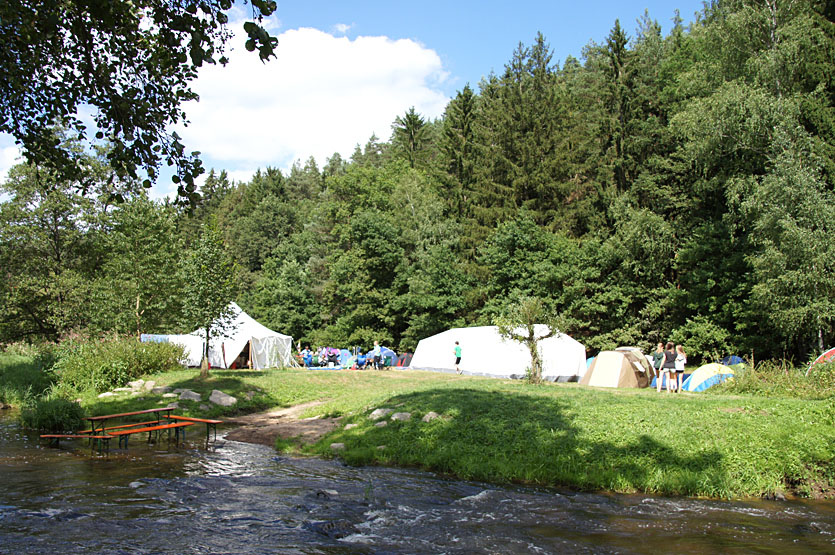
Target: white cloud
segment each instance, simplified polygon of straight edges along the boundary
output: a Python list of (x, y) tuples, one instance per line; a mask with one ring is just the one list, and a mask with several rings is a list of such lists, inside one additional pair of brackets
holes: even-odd
[(334, 25), (334, 30), (336, 33), (344, 35), (345, 34), (351, 29), (353, 25), (341, 23)]
[(3, 143), (12, 141), (9, 136), (0, 137), (0, 183), (6, 180), (8, 176), (8, 172), (13, 166), (22, 162), (21, 153), (20, 149), (16, 146), (3, 146)]
[(356, 144), (364, 144), (373, 133), (385, 141), (390, 137), (392, 120), (412, 106), (426, 118), (441, 116), (448, 100), (440, 86), (447, 76), (437, 53), (411, 40), (393, 40), (386, 37), (337, 37), (316, 29), (302, 28), (279, 34), (278, 57), (262, 65), (255, 53), (246, 52), (239, 36), (233, 42), (234, 49), (229, 54), (231, 61), (226, 67), (203, 67), (193, 87), (202, 100), (185, 106), (191, 125), (179, 131), (189, 149), (201, 151), (205, 166), (225, 169), (237, 178), (250, 174), (258, 167), (271, 166), (286, 169), (295, 161), (314, 156), (320, 165), (335, 152), (349, 158)]

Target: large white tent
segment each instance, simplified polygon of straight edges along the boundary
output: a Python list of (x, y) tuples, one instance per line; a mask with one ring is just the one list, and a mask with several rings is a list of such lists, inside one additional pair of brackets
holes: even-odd
[[(234, 323), (230, 326), (230, 337), (217, 337), (211, 339), (209, 349), (209, 361), (211, 366), (217, 368), (228, 368), (244, 351), (249, 344), (249, 356), (253, 368), (258, 369), (293, 365), (292, 348), (293, 342), (292, 337), (274, 331), (261, 324), (243, 311), (235, 302), (231, 303)], [(142, 335), (142, 341), (164, 341), (182, 345), (185, 349), (188, 366), (201, 366), (204, 344), (205, 330), (199, 329), (189, 334), (175, 335)]]
[[(455, 372), (455, 358), (454, 353), (455, 341), (459, 342), (462, 349), (462, 359), (459, 366), (464, 374), (506, 378), (524, 378), (526, 371), (531, 365), (531, 357), (527, 347), (515, 341), (502, 338), (496, 326), (481, 326), (483, 327), (454, 328), (424, 339), (419, 342), (411, 362), (410, 368), (448, 372)], [(551, 381), (578, 381), (586, 371), (586, 351), (583, 345), (566, 334), (541, 340), (539, 346), (543, 370), (543, 379)], [(536, 326), (536, 333), (544, 336), (545, 326)]]

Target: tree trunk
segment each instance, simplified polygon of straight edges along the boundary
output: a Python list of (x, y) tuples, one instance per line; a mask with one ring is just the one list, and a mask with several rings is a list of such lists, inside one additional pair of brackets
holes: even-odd
[(201, 368), (200, 377), (204, 379), (208, 378), (209, 372), (209, 337), (210, 327), (207, 326), (206, 331), (206, 337), (204, 347), (203, 360), (201, 364)]

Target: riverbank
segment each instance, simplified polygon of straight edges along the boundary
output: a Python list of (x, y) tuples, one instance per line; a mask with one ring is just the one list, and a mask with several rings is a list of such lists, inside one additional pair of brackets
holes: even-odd
[[(267, 444), (277, 435), (276, 447), (282, 452), (340, 458), (350, 464), (418, 467), (465, 479), (565, 487), (586, 490), (729, 498), (794, 496), (835, 499), (835, 398), (823, 401), (705, 394), (659, 394), (652, 390), (611, 390), (584, 388), (574, 384), (530, 385), (524, 382), (414, 371), (312, 371), (300, 369), (259, 371), (213, 370), (208, 380), (199, 380), (196, 370), (181, 370), (145, 377), (160, 386), (193, 390), (205, 400), (214, 389), (239, 398), (230, 408), (179, 399), (179, 406), (186, 415), (235, 419), (241, 426), (235, 438)], [(126, 412), (172, 401), (148, 391), (140, 396), (97, 397), (93, 392), (80, 397), (87, 414)], [(382, 419), (370, 418), (375, 409), (391, 409)], [(393, 413), (409, 413), (408, 420), (392, 419)], [(424, 423), (430, 412), (439, 417)]]
[[(242, 413), (267, 405), (280, 424), (293, 424), (278, 433), (277, 449), (285, 452), (340, 458), (350, 464), (418, 467), (466, 479), (611, 491), (726, 498), (798, 496), (835, 499), (835, 399), (822, 401), (701, 394), (659, 394), (652, 390), (609, 390), (585, 388), (572, 383), (534, 386), (522, 382), (414, 371), (336, 371), (272, 370), (264, 372), (242, 371), (215, 371), (208, 381), (197, 380), (192, 370), (152, 376), (157, 383), (208, 391), (217, 388), (231, 394), (256, 389), (259, 393)], [(302, 422), (327, 423), (322, 433), (307, 434)], [(370, 418), (373, 411), (381, 408), (393, 411), (381, 419)], [(228, 409), (214, 408), (212, 416), (233, 416)], [(290, 415), (275, 410), (305, 405)], [(394, 413), (409, 413), (409, 420), (391, 419)], [(423, 416), (435, 412), (439, 417), (424, 423)], [(270, 426), (270, 417), (261, 415), (261, 425)], [(184, 403), (185, 411), (197, 409)]]

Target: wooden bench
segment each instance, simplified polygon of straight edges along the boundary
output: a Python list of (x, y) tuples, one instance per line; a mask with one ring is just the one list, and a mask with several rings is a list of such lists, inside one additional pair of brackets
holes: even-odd
[[(180, 429), (185, 427), (194, 425), (194, 422), (175, 422), (177, 423), (164, 424), (141, 428), (131, 428), (109, 432), (109, 436), (119, 437), (119, 445), (121, 449), (123, 439), (126, 450), (128, 446), (128, 439), (130, 435), (148, 432), (148, 442), (150, 442), (152, 433), (164, 430), (168, 430), (170, 439), (171, 430), (174, 429), (176, 433), (176, 440), (179, 441)], [(182, 430), (184, 438), (185, 436), (185, 430)]]
[(60, 439), (86, 439), (91, 442), (91, 449), (96, 445), (98, 445), (100, 454), (102, 450), (103, 445), (109, 454), (109, 441), (115, 436), (111, 435), (93, 435), (82, 433), (75, 434), (44, 434), (40, 435), (40, 438), (49, 440), (49, 445), (59, 446)]
[(174, 415), (167, 415), (162, 418), (180, 421), (184, 421), (196, 423), (205, 423), (207, 432), (207, 443), (209, 440), (210, 434), (210, 430), (214, 430), (214, 438), (216, 441), (216, 428), (217, 424), (222, 424), (223, 420), (207, 419), (197, 418)]
[(107, 434), (109, 430), (114, 430), (141, 426), (158, 425), (162, 423), (158, 420), (150, 421), (130, 423), (116, 426), (79, 431), (78, 434), (87, 434), (98, 433), (102, 432)]

